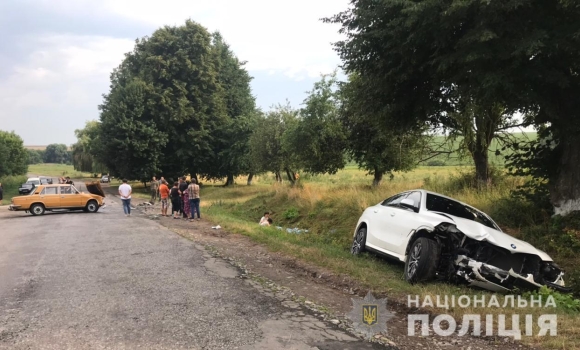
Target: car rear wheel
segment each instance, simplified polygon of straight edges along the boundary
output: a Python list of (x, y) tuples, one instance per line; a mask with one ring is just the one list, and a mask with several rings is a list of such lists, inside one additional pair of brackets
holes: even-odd
[(91, 213), (95, 213), (98, 211), (99, 207), (97, 202), (93, 200), (92, 200), (88, 202), (85, 209), (87, 213), (88, 212)]
[(36, 216), (39, 215), (43, 215), (45, 211), (45, 209), (44, 205), (38, 203), (31, 205), (30, 212), (33, 213), (31, 214)]
[(357, 232), (353, 240), (352, 246), (351, 249), (351, 253), (354, 255), (358, 255), (364, 252), (365, 251), (366, 241), (366, 235), (367, 231), (366, 227), (361, 227)]
[(440, 254), (440, 248), (438, 243), (431, 239), (425, 237), (421, 237), (414, 241), (409, 252), (405, 265), (405, 278), (408, 282), (413, 283), (423, 282), (433, 280), (436, 276), (436, 271)]

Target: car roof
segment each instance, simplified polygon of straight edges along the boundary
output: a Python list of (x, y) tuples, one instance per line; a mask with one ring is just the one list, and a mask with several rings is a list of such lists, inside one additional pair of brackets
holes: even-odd
[(418, 191), (426, 194), (430, 194), (439, 196), (447, 199), (452, 200), (468, 207), (475, 209), (480, 212), (484, 212), (483, 211), (472, 206), (459, 200), (442, 194), (435, 192), (423, 189), (412, 189), (414, 190), (403, 191), (399, 193), (415, 192)]

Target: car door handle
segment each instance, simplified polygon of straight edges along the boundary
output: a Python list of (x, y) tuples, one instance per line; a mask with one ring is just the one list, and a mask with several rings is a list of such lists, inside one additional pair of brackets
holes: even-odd
[(374, 213), (378, 213), (379, 210), (374, 210)]
[(390, 215), (391, 216), (395, 216), (395, 212), (391, 212)]

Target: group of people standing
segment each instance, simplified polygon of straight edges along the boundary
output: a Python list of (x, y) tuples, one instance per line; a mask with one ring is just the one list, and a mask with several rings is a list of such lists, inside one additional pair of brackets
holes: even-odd
[[(173, 216), (174, 219), (180, 219), (180, 215), (185, 220), (195, 221), (195, 213), (197, 213), (197, 221), (201, 220), (200, 209), (200, 187), (195, 178), (188, 182), (186, 177), (181, 177), (178, 181), (174, 182), (172, 187), (170, 188), (168, 183), (162, 176), (160, 180), (153, 176), (151, 184), (151, 196), (150, 203), (153, 205), (158, 198), (161, 202), (161, 215), (166, 217)], [(171, 201), (171, 215), (168, 215), (169, 203)]]

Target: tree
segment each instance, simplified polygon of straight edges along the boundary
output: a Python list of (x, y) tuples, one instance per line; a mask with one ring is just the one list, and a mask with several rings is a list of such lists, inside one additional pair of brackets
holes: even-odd
[(88, 121), (83, 129), (78, 129), (74, 131), (78, 141), (72, 145), (72, 162), (75, 170), (93, 173), (102, 173), (106, 171), (104, 165), (97, 160), (100, 150), (101, 141), (99, 133), (100, 124), (96, 121)]
[(43, 162), (43, 158), (44, 152), (39, 150), (37, 150), (27, 149), (28, 157), (28, 164), (38, 164)]
[(321, 80), (315, 83), (313, 89), (305, 100), (298, 121), (288, 130), (284, 134), (283, 141), (283, 148), (287, 149), (289, 155), (298, 166), (308, 172), (315, 174), (334, 174), (345, 166), (345, 155), (347, 144), (346, 132), (339, 118), (340, 99), (337, 86), (336, 71), (332, 74), (323, 76)]
[(13, 132), (0, 131), (0, 177), (14, 175), (19, 175), (26, 174), (28, 167), (28, 153), (23, 144), (23, 140)]
[(105, 97), (105, 102), (101, 107), (101, 122), (98, 137), (107, 141), (99, 151), (98, 161), (102, 162), (113, 175), (118, 177), (143, 181), (148, 181), (152, 175), (161, 171), (162, 151), (167, 142), (167, 135), (158, 129), (156, 123), (148, 118), (147, 111), (147, 103), (151, 97), (151, 87), (139, 79), (136, 78), (124, 85), (115, 85), (110, 94)]
[(259, 123), (260, 127), (255, 129), (251, 135), (249, 140), (252, 166), (256, 173), (266, 172), (269, 171), (274, 173), (277, 181), (282, 182), (282, 170), (286, 173), (288, 181), (292, 184), (296, 183), (294, 175), (298, 167), (292, 154), (293, 150), (285, 147), (283, 143), (284, 133), (293, 128), (297, 122), (297, 111), (292, 109), (289, 105), (278, 105), (265, 115), (265, 117)]
[(347, 132), (348, 144), (347, 148), (350, 155), (360, 168), (366, 170), (374, 177), (373, 182), (374, 187), (379, 186), (385, 174), (391, 174), (395, 171), (408, 171), (417, 165), (427, 140), (424, 126), (409, 130), (398, 130), (391, 121), (391, 117), (386, 110), (381, 116), (370, 112), (366, 107), (369, 102), (369, 97), (366, 92), (367, 83), (360, 77), (356, 75), (351, 75), (347, 83), (343, 84), (340, 91), (342, 102), (340, 113), (341, 120)]
[(245, 62), (240, 62), (219, 33), (214, 33), (213, 38), (213, 45), (216, 55), (218, 75), (217, 80), (224, 92), (224, 101), (226, 109), (226, 118), (223, 124), (218, 127), (213, 135), (212, 148), (214, 155), (200, 170), (204, 177), (212, 179), (226, 178), (226, 186), (234, 184), (234, 178), (240, 174), (250, 174), (249, 149), (249, 138), (256, 125), (256, 114), (255, 99), (252, 95), (250, 84), (252, 78), (244, 68)]
[(66, 163), (70, 161), (70, 156), (68, 152), (67, 146), (64, 144), (51, 144), (47, 146), (44, 155), (44, 159), (43, 159), (45, 163), (55, 163), (62, 164)]
[(111, 90), (101, 106), (101, 139), (105, 142), (101, 160), (116, 175), (131, 178), (147, 179), (154, 175), (162, 175), (173, 178), (189, 173), (193, 175), (210, 171), (205, 168), (216, 156), (214, 148), (217, 131), (227, 120), (224, 90), (219, 81), (218, 72), (217, 52), (212, 45), (212, 37), (207, 30), (189, 19), (182, 27), (164, 27), (155, 31), (152, 36), (138, 40), (134, 49), (111, 75)]
[(373, 103), (368, 107), (377, 110), (389, 105), (397, 122), (408, 126), (423, 120), (437, 126), (444, 123), (453, 109), (454, 97), (460, 96), (463, 101), (474, 101), (482, 108), (498, 105), (508, 111), (521, 111), (537, 125), (549, 123), (557, 144), (553, 153), (558, 160), (558, 171), (549, 179), (551, 199), (557, 213), (565, 214), (580, 209), (580, 183), (576, 180), (580, 170), (580, 141), (577, 136), (580, 129), (580, 101), (577, 97), (580, 92), (580, 8), (574, 0), (469, 1), (437, 0), (431, 1), (359, 0), (352, 2), (354, 7), (328, 20), (342, 24), (347, 40), (337, 43), (337, 48), (348, 72), (356, 72), (369, 80), (369, 94), (380, 102)]
[(505, 130), (520, 124), (514, 117), (517, 108), (512, 104), (503, 103), (503, 99), (490, 96), (489, 85), (482, 81), (483, 86), (476, 87), (478, 77), (473, 77), (472, 68), (485, 72), (485, 66), (492, 62), (485, 62), (490, 43), (503, 29), (497, 25), (480, 25), (479, 11), (493, 6), (488, 3), (472, 0), (459, 3), (451, 0), (404, 2), (393, 0), (379, 1), (362, 0), (353, 2), (354, 7), (327, 21), (343, 23), (342, 31), (347, 34), (347, 40), (337, 43), (336, 47), (344, 61), (347, 72), (355, 72), (368, 82), (371, 96), (369, 108), (378, 113), (388, 105), (395, 122), (405, 125), (409, 128), (428, 122), (435, 128), (441, 128), (454, 138), (461, 137), (460, 146), (470, 154), (475, 164), (477, 179), (485, 184), (489, 179), (488, 154), (492, 140), (498, 135), (505, 136)]

